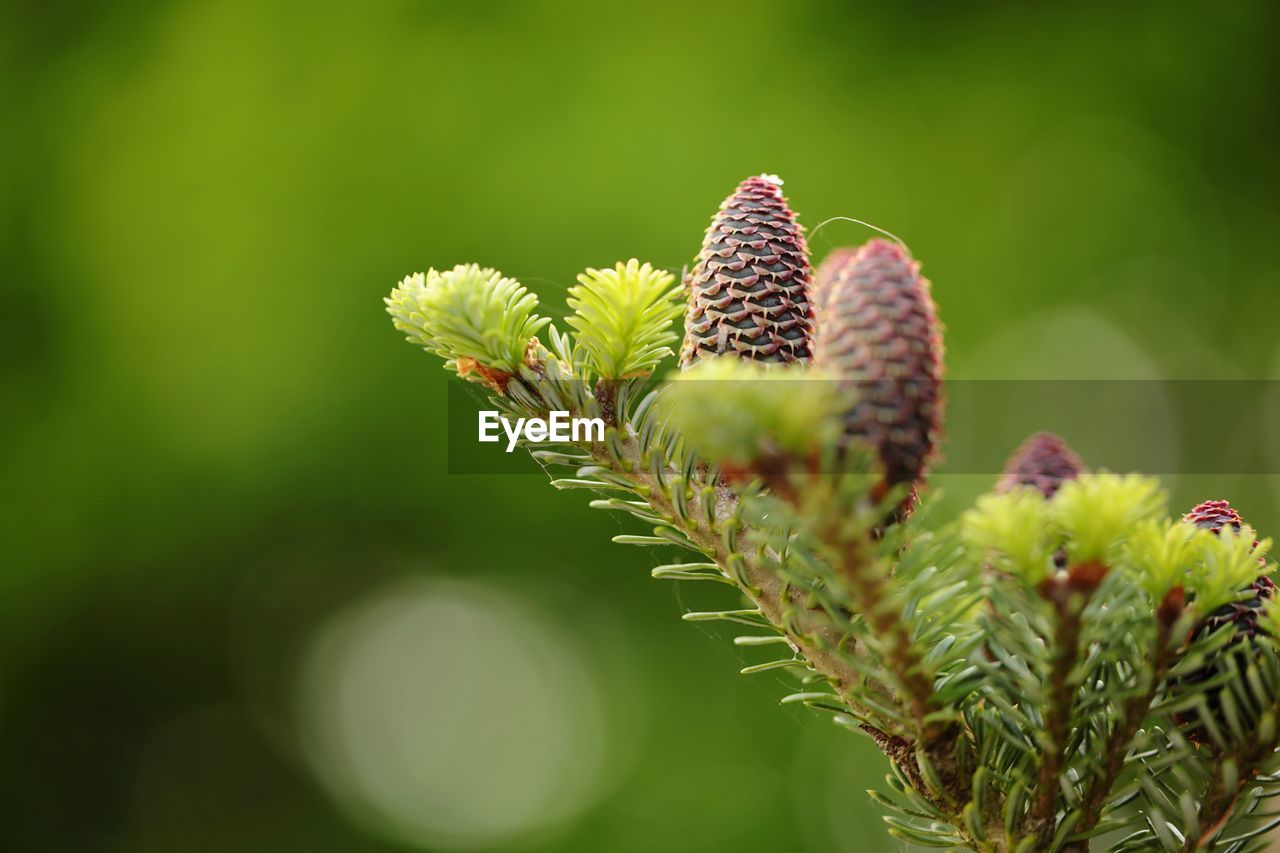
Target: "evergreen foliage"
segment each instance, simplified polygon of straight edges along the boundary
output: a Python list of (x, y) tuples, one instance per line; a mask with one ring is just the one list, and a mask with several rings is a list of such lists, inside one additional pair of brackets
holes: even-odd
[(673, 287), (674, 276), (633, 259), (610, 270), (589, 269), (578, 277), (580, 284), (569, 289), (568, 306), (576, 312), (565, 321), (576, 332), (577, 342), (584, 350), (591, 369), (602, 379), (613, 380), (649, 375), (662, 359), (672, 354), (671, 347), (679, 338), (671, 328), (673, 320), (684, 312), (684, 307), (679, 298), (682, 288), (678, 285)]
[[(570, 334), (562, 334), (533, 314), (537, 300), (516, 281), (473, 265), (406, 278), (386, 302), (398, 329), (489, 390), (493, 406), (520, 417), (561, 409), (606, 420), (605, 441), (530, 449), (560, 487), (598, 492), (592, 507), (637, 518), (639, 530), (615, 537), (618, 543), (689, 552), (652, 570), (656, 578), (730, 585), (722, 611), (685, 613), (686, 621), (723, 620), (743, 627), (739, 645), (777, 652), (742, 671), (789, 673), (795, 688), (781, 701), (808, 706), (873, 739), (890, 761), (886, 788), (869, 794), (885, 808), (888, 833), (915, 845), (989, 851), (1263, 850), (1262, 833), (1280, 823), (1277, 624), (1267, 541), (1219, 504), (1171, 517), (1158, 481), (1135, 474), (1089, 473), (1062, 440), (1038, 436), (1016, 453), (999, 485), (953, 524), (937, 527), (895, 511), (922, 483), (938, 424), (917, 409), (920, 386), (902, 387), (906, 428), (850, 433), (847, 415), (868, 398), (862, 380), (909, 362), (913, 382), (938, 380), (941, 350), (931, 298), (908, 255), (883, 241), (839, 253), (817, 276), (824, 293), (810, 294), (807, 249), (773, 177), (746, 180), (718, 213), (690, 282), (682, 375), (653, 387), (646, 381), (675, 339), (671, 327), (682, 307), (668, 277), (634, 261), (584, 275), (571, 293)], [(842, 358), (823, 359), (823, 323), (839, 323)], [(895, 477), (888, 461), (906, 449), (921, 463)], [(893, 400), (875, 396), (873, 405), (891, 414)]]
[(439, 355), (462, 376), (473, 374), (474, 379), (502, 392), (509, 377), (521, 368), (531, 340), (550, 321), (533, 313), (538, 304), (538, 298), (518, 282), (491, 269), (469, 263), (440, 273), (434, 269), (405, 277), (384, 301), (397, 329), (405, 333), (407, 340)]

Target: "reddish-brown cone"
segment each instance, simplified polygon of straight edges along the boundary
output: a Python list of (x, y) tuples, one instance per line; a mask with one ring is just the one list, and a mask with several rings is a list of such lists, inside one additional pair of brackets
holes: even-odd
[(859, 247), (837, 247), (830, 251), (819, 265), (814, 275), (814, 283), (812, 289), (812, 301), (815, 313), (820, 311), (827, 296), (831, 291), (840, 277), (845, 265), (857, 255)]
[(697, 262), (686, 280), (689, 296), (681, 363), (685, 368), (704, 358), (731, 354), (741, 358), (770, 362), (808, 362), (811, 356), (812, 310), (810, 303), (811, 274), (803, 231), (781, 192), (781, 180), (765, 175), (748, 178), (724, 201), (709, 227)]
[(1210, 500), (1201, 503), (1196, 506), (1185, 515), (1183, 520), (1190, 522), (1201, 528), (1217, 533), (1224, 527), (1229, 526), (1238, 533), (1242, 528), (1243, 522), (1238, 512), (1225, 500)]
[[(1236, 633), (1234, 639), (1216, 653), (1218, 657), (1233, 653), (1237, 668), (1243, 671), (1248, 663), (1248, 648), (1264, 630), (1257, 623), (1265, 601), (1276, 595), (1277, 586), (1267, 575), (1261, 575), (1248, 588), (1253, 594), (1250, 598), (1226, 604), (1211, 613), (1196, 630), (1193, 639), (1197, 639), (1234, 624)], [(1226, 526), (1240, 532), (1243, 524), (1241, 515), (1224, 500), (1210, 500), (1197, 505), (1183, 519), (1218, 534)], [(1176, 720), (1190, 739), (1197, 743), (1209, 743), (1209, 736), (1195, 710), (1178, 714)], [(1194, 685), (1216, 677), (1219, 672), (1218, 663), (1209, 660), (1204, 666), (1180, 679), (1179, 684)], [(1208, 708), (1215, 721), (1222, 721), (1219, 697), (1221, 688), (1210, 690), (1207, 695)], [(1242, 709), (1241, 713), (1249, 714), (1249, 709)]]
[[(909, 484), (914, 492), (935, 456), (940, 436), (943, 407), (941, 330), (927, 280), (919, 276), (918, 265), (898, 244), (875, 238), (854, 252), (842, 251), (824, 267), (822, 303), (816, 323), (814, 366), (855, 383), (858, 401), (846, 417), (846, 434), (868, 442), (877, 452), (886, 472), (886, 485)], [(911, 497), (900, 509), (910, 507)]]
[(1047, 432), (1037, 432), (1025, 440), (1009, 458), (995, 489), (997, 493), (1005, 493), (1019, 486), (1029, 486), (1039, 490), (1045, 498), (1051, 498), (1063, 484), (1087, 472), (1087, 468), (1077, 454), (1057, 435)]

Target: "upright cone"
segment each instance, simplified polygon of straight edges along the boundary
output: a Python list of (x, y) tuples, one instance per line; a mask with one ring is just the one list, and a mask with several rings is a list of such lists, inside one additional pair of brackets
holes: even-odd
[(1197, 505), (1184, 515), (1183, 520), (1190, 522), (1201, 528), (1217, 533), (1225, 527), (1230, 527), (1237, 533), (1242, 530), (1243, 520), (1237, 511), (1225, 500), (1208, 500)]
[(781, 181), (771, 175), (748, 178), (724, 201), (709, 227), (698, 259), (688, 278), (689, 299), (681, 363), (685, 368), (704, 358), (726, 355), (767, 362), (808, 362), (811, 356), (812, 314), (810, 303), (811, 274), (803, 231), (781, 192)]
[(856, 385), (858, 402), (846, 417), (846, 435), (866, 441), (877, 451), (886, 474), (886, 486), (908, 484), (912, 491), (900, 511), (908, 508), (936, 453), (943, 410), (942, 379), (943, 342), (928, 281), (919, 275), (918, 266), (898, 244), (876, 238), (854, 252), (839, 249), (822, 269), (823, 287), (817, 321), (814, 367)]
[(1035, 488), (1046, 498), (1051, 498), (1063, 484), (1087, 472), (1087, 468), (1077, 454), (1057, 435), (1047, 432), (1038, 432), (1029, 437), (1009, 458), (996, 487), (996, 493), (1005, 493), (1019, 486), (1029, 486)]
[(841, 276), (846, 264), (853, 260), (859, 251), (858, 247), (845, 246), (832, 249), (819, 265), (814, 275), (814, 283), (812, 289), (812, 301), (815, 313), (820, 312), (825, 300), (830, 293)]

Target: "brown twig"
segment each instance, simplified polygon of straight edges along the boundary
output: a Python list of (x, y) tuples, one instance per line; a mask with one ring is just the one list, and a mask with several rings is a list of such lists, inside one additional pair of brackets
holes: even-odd
[(1237, 783), (1230, 791), (1224, 783), (1223, 766), (1228, 759), (1237, 760), (1237, 756), (1223, 753), (1215, 761), (1209, 787), (1206, 791), (1202, 801), (1201, 816), (1210, 815), (1212, 819), (1199, 836), (1188, 835), (1183, 850), (1188, 852), (1211, 847), (1214, 838), (1225, 824), (1234, 808), (1240, 790), (1248, 777), (1242, 774), (1237, 774)]

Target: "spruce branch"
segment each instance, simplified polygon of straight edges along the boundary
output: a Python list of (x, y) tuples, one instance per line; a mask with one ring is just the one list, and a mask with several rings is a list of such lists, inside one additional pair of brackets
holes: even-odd
[(1056, 818), (1060, 790), (1059, 777), (1068, 762), (1068, 743), (1075, 714), (1075, 702), (1082, 675), (1079, 671), (1082, 614), (1109, 568), (1098, 561), (1074, 564), (1064, 573), (1058, 573), (1040, 582), (1040, 593), (1051, 603), (1054, 628), (1047, 679), (1048, 694), (1045, 706), (1037, 795), (1029, 820), (1028, 830), (1039, 846), (1048, 847), (1057, 831)]
[[(678, 466), (653, 462), (635, 434), (621, 437), (612, 449), (590, 446), (591, 460), (627, 481), (658, 514), (659, 527), (671, 524), (694, 550), (715, 567), (715, 575), (735, 584), (753, 605), (751, 612), (759, 614), (762, 626), (773, 627), (831, 687), (839, 699), (857, 711), (872, 714), (862, 703), (862, 675), (853, 663), (861, 653), (861, 643), (808, 605), (804, 591), (787, 583), (756, 550), (744, 548), (745, 542), (736, 536), (742, 525), (739, 495), (719, 482), (713, 472), (700, 476), (696, 464)], [(705, 495), (700, 511), (691, 509), (694, 495)]]
[(1090, 775), (1083, 791), (1079, 820), (1075, 827), (1075, 849), (1087, 850), (1085, 840), (1102, 819), (1113, 789), (1125, 767), (1131, 746), (1148, 716), (1151, 707), (1165, 686), (1165, 677), (1177, 654), (1181, 636), (1187, 636), (1193, 619), (1186, 606), (1186, 592), (1181, 575), (1194, 558), (1196, 539), (1187, 525), (1166, 521), (1144, 524), (1128, 543), (1127, 562), (1138, 567), (1137, 579), (1147, 590), (1152, 601), (1158, 603), (1151, 620), (1153, 639), (1142, 662), (1134, 668), (1135, 683), (1120, 700), (1117, 713), (1102, 741), (1100, 767)]
[[(615, 537), (619, 543), (689, 552), (651, 572), (655, 578), (729, 586), (740, 596), (719, 610), (684, 614), (687, 621), (723, 620), (750, 628), (738, 644), (783, 653), (741, 669), (795, 677), (784, 702), (802, 704), (870, 737), (891, 761), (886, 793), (874, 792), (891, 835), (914, 844), (988, 851), (1083, 851), (1104, 836), (1113, 850), (1252, 850), (1280, 814), (1266, 804), (1280, 797), (1278, 610), (1268, 548), (1226, 503), (1203, 503), (1184, 518), (1169, 518), (1158, 482), (1135, 474), (1090, 473), (1060, 438), (1038, 433), (1017, 449), (995, 487), (951, 525), (906, 512), (920, 495), (942, 434), (941, 337), (928, 283), (900, 247), (880, 241), (832, 252), (812, 283), (803, 233), (772, 176), (745, 180), (717, 212), (683, 292), (668, 275), (634, 260), (584, 274), (570, 293), (571, 316), (563, 333), (535, 314), (538, 299), (514, 280), (472, 264), (406, 277), (385, 301), (397, 329), (486, 392), (490, 406), (515, 419), (564, 412), (605, 421), (604, 436), (528, 447), (559, 489), (587, 489), (592, 508), (629, 515), (644, 527)], [(686, 309), (680, 373), (650, 382), (675, 341), (674, 318)]]
[(1261, 711), (1255, 737), (1238, 742), (1232, 749), (1219, 753), (1215, 760), (1209, 786), (1202, 796), (1200, 808), (1192, 825), (1202, 831), (1188, 834), (1182, 849), (1186, 851), (1213, 849), (1237, 809), (1242, 792), (1262, 770), (1274, 763), (1275, 752), (1280, 743), (1280, 730), (1276, 722), (1280, 715), (1280, 703), (1274, 703)]
[(1074, 845), (1069, 850), (1087, 850), (1087, 839), (1104, 815), (1103, 810), (1120, 775), (1124, 769), (1129, 749), (1159, 692), (1176, 650), (1174, 627), (1182, 615), (1184, 604), (1180, 586), (1167, 593), (1156, 613), (1157, 631), (1144, 670), (1138, 669), (1138, 685), (1122, 703), (1102, 746), (1102, 760), (1100, 770), (1089, 777), (1083, 793), (1079, 819), (1075, 826)]

